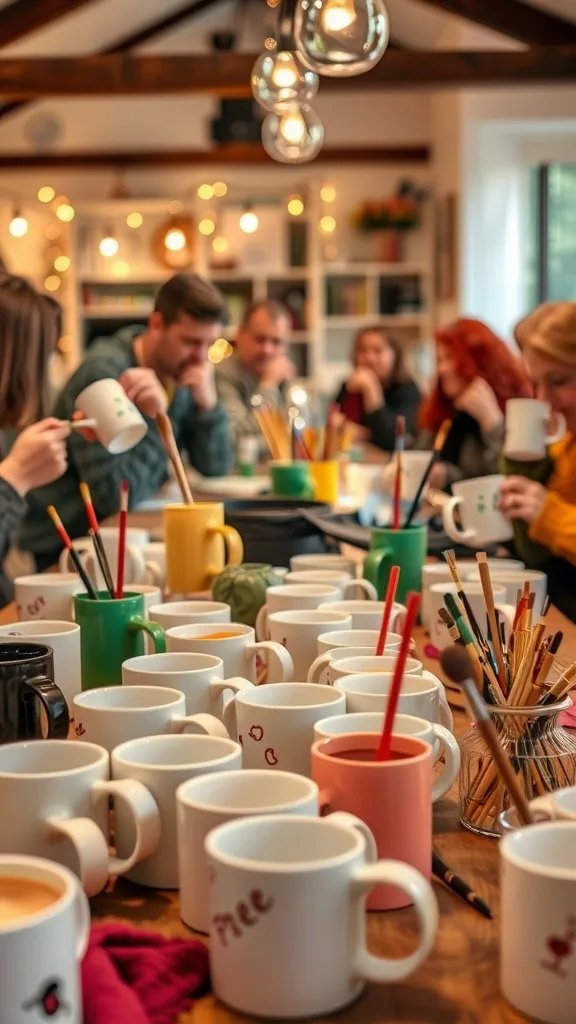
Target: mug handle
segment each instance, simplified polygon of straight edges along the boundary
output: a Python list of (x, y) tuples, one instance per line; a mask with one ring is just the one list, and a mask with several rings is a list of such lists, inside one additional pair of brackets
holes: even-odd
[(151, 585), (158, 587), (163, 592), (165, 580), (161, 566), (156, 561), (145, 561), (145, 567), (144, 578), (148, 575), (151, 581)]
[[(334, 651), (327, 651), (320, 655), (319, 655), (311, 665), (308, 672), (307, 678), (307, 682), (317, 684), (321, 683), (321, 679), (323, 672), (327, 667), (334, 656)], [(329, 675), (326, 681), (329, 686), (330, 684)]]
[(552, 434), (548, 434), (546, 438), (546, 445), (550, 445), (555, 443), (563, 438), (566, 432), (566, 420), (562, 413), (556, 412), (555, 414), (557, 425), (556, 431)]
[[(350, 880), (351, 912), (354, 930), (356, 935), (352, 956), (351, 973), (368, 981), (379, 983), (385, 983), (403, 980), (415, 971), (425, 960), (432, 948), (438, 927), (438, 904), (430, 884), (421, 873), (411, 866), (396, 860), (382, 860), (359, 867)], [(384, 957), (377, 957), (369, 952), (365, 943), (364, 899), (374, 885), (383, 883), (391, 884), (405, 891), (411, 898), (419, 921), (421, 934), (419, 947), (407, 957), (392, 960)]]
[(257, 653), (261, 650), (269, 652), (268, 661), (268, 683), (290, 681), (293, 679), (294, 671), (294, 665), (291, 657), (288, 651), (280, 644), (276, 642), (266, 640), (247, 645), (245, 649), (247, 660), (255, 660)]
[(229, 739), (229, 734), (223, 723), (213, 715), (204, 713), (199, 713), (193, 715), (173, 718), (170, 723), (170, 730), (174, 733), (187, 733), (214, 736)]
[(349, 581), (344, 588), (344, 597), (348, 598), (349, 596), (353, 597), (356, 590), (360, 588), (366, 600), (374, 601), (378, 599), (378, 596), (376, 588), (373, 583), (366, 579), (357, 578)]
[(377, 548), (370, 551), (364, 560), (363, 577), (372, 583), (376, 587), (377, 594), (384, 593), (386, 588), (385, 581), (383, 577), (386, 567), (386, 560), (391, 558), (392, 552), (387, 548)]
[[(241, 564), (244, 555), (243, 542), (241, 537), (237, 530), (228, 525), (224, 524), (208, 528), (208, 534), (219, 534), (223, 537), (226, 549), (226, 566)], [(215, 575), (220, 573), (220, 568)]]
[(91, 792), (93, 804), (97, 804), (103, 800), (108, 801), (109, 796), (124, 800), (134, 820), (136, 836), (134, 848), (130, 856), (124, 859), (114, 856), (108, 856), (107, 874), (111, 876), (123, 875), (130, 870), (138, 863), (154, 853), (160, 840), (161, 830), (160, 816), (156, 802), (152, 795), (142, 783), (133, 779), (124, 779), (120, 780), (98, 781), (93, 784)]
[[(126, 563), (124, 575), (125, 581), (129, 581), (135, 583), (143, 583), (145, 579), (145, 561), (142, 553), (138, 547), (127, 543), (126, 548)], [(130, 583), (125, 582), (126, 589), (129, 589)]]
[(47, 739), (67, 739), (70, 722), (68, 706), (64, 695), (54, 681), (45, 676), (41, 675), (32, 680), (29, 680), (24, 684), (41, 703), (46, 713), (48, 721)]
[(134, 616), (128, 623), (128, 630), (133, 633), (140, 631), (146, 632), (152, 639), (154, 646), (154, 653), (166, 653), (165, 631), (160, 625), (154, 622), (144, 619), (139, 616)]
[(269, 637), (268, 610), (267, 604), (265, 602), (260, 608), (256, 617), (255, 628), (256, 637), (258, 641), (268, 639)]
[[(59, 573), (76, 573), (76, 568), (71, 563), (68, 549), (64, 548), (61, 553), (58, 560), (58, 569)], [(88, 570), (88, 566), (89, 560), (92, 554), (92, 550), (87, 545), (77, 546), (73, 544), (79, 556), (84, 569)]]
[(441, 723), (448, 731), (453, 732), (454, 724), (453, 715), (447, 700), (445, 687), (441, 680), (430, 671), (423, 669), (421, 673), (422, 677), (432, 681), (437, 685), (439, 692), (439, 710), (442, 721)]
[(567, 811), (562, 813), (562, 815), (557, 815), (554, 800), (554, 793), (541, 795), (530, 801), (530, 810), (537, 813), (536, 821), (554, 820), (561, 817), (565, 820), (576, 820), (576, 815), (572, 812)]
[(434, 723), (432, 727), (435, 736), (439, 741), (446, 760), (442, 771), (434, 783), (432, 790), (432, 802), (434, 803), (446, 794), (453, 784), (460, 769), (461, 759), (460, 748), (453, 734), (447, 728)]
[(94, 896), (101, 892), (107, 885), (109, 876), (109, 857), (107, 841), (101, 830), (91, 818), (70, 818), (48, 817), (45, 821), (49, 838), (54, 835), (65, 836), (73, 845), (80, 866), (80, 879), (85, 893), (90, 897)]
[(467, 544), (473, 541), (476, 536), (476, 532), (473, 528), (463, 531), (457, 527), (454, 517), (454, 513), (463, 500), (461, 496), (453, 496), (442, 506), (442, 512), (443, 526), (444, 530), (451, 539), (457, 543), (461, 542)]

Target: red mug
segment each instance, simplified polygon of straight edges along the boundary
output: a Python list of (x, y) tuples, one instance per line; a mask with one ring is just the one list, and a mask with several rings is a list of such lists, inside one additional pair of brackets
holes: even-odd
[[(392, 741), (392, 757), (386, 761), (375, 761), (380, 736), (372, 733), (350, 733), (319, 740), (312, 745), (312, 777), (319, 787), (322, 812), (329, 810), (347, 811), (363, 820), (374, 834), (379, 859), (392, 859), (404, 862), (416, 868), (426, 878), (430, 878), (432, 855), (432, 807), (433, 761), (431, 747), (422, 740), (406, 735), (394, 735)], [(367, 899), (368, 910), (395, 909), (412, 904), (409, 895), (395, 886), (379, 884)]]

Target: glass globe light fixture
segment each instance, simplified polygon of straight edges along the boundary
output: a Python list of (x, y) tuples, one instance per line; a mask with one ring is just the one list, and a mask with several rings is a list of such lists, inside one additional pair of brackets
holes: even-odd
[(337, 77), (355, 76), (367, 71), (378, 63), (385, 51), (389, 38), (389, 20), (383, 0), (299, 0), (296, 9), (294, 23), (294, 37), (299, 57), (306, 67), (322, 75)]
[(318, 74), (302, 65), (297, 54), (289, 50), (280, 50), (272, 53), (266, 51), (255, 62), (251, 76), (252, 91), (255, 98), (262, 107), (269, 111), (275, 110), (278, 105), (288, 103), (308, 104), (317, 93), (319, 84)]
[(318, 116), (310, 106), (306, 105), (300, 107), (295, 104), (285, 104), (267, 115), (262, 124), (262, 142), (267, 153), (278, 162), (289, 163), (305, 163), (315, 158), (321, 150), (324, 138), (324, 128)]

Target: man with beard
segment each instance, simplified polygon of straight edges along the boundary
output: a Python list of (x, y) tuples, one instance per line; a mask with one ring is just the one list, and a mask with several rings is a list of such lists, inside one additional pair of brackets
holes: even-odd
[(137, 326), (125, 327), (114, 336), (98, 339), (90, 345), (85, 359), (66, 384), (55, 404), (54, 415), (62, 420), (73, 419), (78, 395), (89, 385), (104, 378), (116, 378), (147, 421), (148, 433), (136, 447), (122, 455), (112, 455), (74, 430), (68, 442), (68, 469), (57, 482), (35, 490), (28, 498), (29, 509), (19, 540), (19, 546), (34, 555), (39, 570), (54, 562), (59, 550), (58, 540), (46, 513), (46, 506), (54, 504), (72, 538), (87, 534), (88, 525), (79, 488), (80, 480), (88, 483), (99, 521), (118, 511), (121, 480), (129, 481), (131, 508), (156, 493), (168, 478), (168, 460), (154, 420), (159, 412), (168, 412), (179, 448), (187, 452), (192, 466), (205, 476), (223, 476), (230, 467), (232, 454), (227, 417), (217, 398), (212, 367), (207, 357), (209, 347), (220, 335), (228, 314), (220, 291), (198, 276), (179, 274), (167, 281), (159, 291), (146, 329)]

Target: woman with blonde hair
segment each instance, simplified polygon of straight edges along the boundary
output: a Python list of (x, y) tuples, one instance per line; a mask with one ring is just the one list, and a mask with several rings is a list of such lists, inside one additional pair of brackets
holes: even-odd
[[(550, 449), (553, 468), (546, 485), (522, 475), (508, 476), (501, 490), (501, 510), (510, 519), (527, 523), (527, 538), (541, 547), (542, 558), (538, 557), (538, 566), (548, 572), (550, 598), (564, 613), (576, 622), (576, 302), (556, 302), (541, 305), (517, 324), (515, 338), (522, 352), (523, 360), (534, 387), (535, 396), (549, 403), (553, 411), (565, 416), (567, 431), (564, 438)], [(529, 552), (519, 550), (520, 557), (527, 554), (527, 561), (534, 561)]]
[[(48, 376), (50, 359), (56, 350), (61, 324), (60, 307), (52, 298), (39, 294), (26, 280), (0, 272), (0, 431), (5, 437), (16, 434), (16, 438), (9, 451), (0, 462), (0, 562), (4, 560), (18, 525), (26, 510), (25, 498), (28, 491), (61, 477), (67, 467), (65, 439), (71, 434), (69, 425), (51, 417), (46, 418), (49, 400)], [(0, 566), (0, 607), (11, 599), (11, 586)]]

